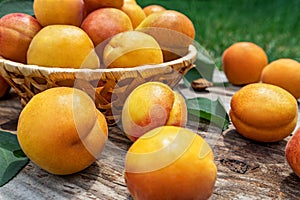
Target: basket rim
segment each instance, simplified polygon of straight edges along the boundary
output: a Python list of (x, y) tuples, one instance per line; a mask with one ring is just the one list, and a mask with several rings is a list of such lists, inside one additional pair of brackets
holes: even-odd
[(105, 73), (110, 72), (129, 72), (142, 70), (149, 69), (153, 69), (153, 67), (158, 68), (163, 68), (169, 66), (175, 65), (182, 62), (188, 61), (195, 62), (198, 53), (196, 47), (193, 45), (189, 45), (188, 53), (184, 56), (180, 58), (170, 61), (158, 64), (156, 64), (150, 65), (152, 64), (145, 65), (129, 68), (101, 68), (95, 69), (81, 68), (75, 69), (77, 68), (68, 68), (52, 67), (48, 67), (37, 65), (29, 65), (22, 63), (17, 62), (6, 59), (0, 56), (0, 61), (4, 64), (8, 64), (11, 66), (16, 66), (20, 68), (25, 68), (31, 70), (36, 70), (48, 72), (53, 73), (66, 72), (75, 73), (88, 72), (92, 73), (97, 72)]

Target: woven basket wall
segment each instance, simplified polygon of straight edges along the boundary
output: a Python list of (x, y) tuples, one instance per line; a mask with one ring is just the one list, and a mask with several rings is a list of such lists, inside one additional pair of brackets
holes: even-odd
[(109, 125), (111, 125), (119, 121), (123, 105), (127, 97), (134, 88), (143, 83), (151, 81), (159, 81), (167, 84), (172, 88), (179, 82), (187, 71), (192, 68), (197, 56), (197, 51), (194, 46), (190, 46), (189, 51), (187, 55), (179, 59), (157, 65), (150, 65), (131, 68), (99, 69), (94, 70), (88, 69), (53, 68), (42, 67), (33, 65), (27, 65), (10, 61), (0, 57), (0, 73), (14, 89), (19, 96), (22, 104), (26, 105), (31, 98), (36, 94), (49, 88), (63, 86), (79, 88), (87, 92), (95, 101), (96, 106), (105, 116)]

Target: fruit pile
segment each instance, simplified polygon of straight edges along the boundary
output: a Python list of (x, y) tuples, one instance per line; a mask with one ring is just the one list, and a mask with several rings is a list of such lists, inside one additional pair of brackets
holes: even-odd
[[(195, 32), (193, 24), (185, 15), (177, 11), (169, 10), (157, 5), (150, 5), (143, 9), (133, 0), (71, 0), (53, 1), (35, 0), (33, 6), (35, 17), (22, 13), (13, 13), (0, 18), (0, 55), (5, 58), (17, 62), (47, 67), (80, 68), (127, 68), (150, 64), (157, 64), (179, 58), (187, 54), (189, 45), (193, 43)], [(217, 171), (212, 150), (201, 136), (185, 128), (187, 121), (187, 109), (184, 98), (165, 84), (160, 82), (148, 82), (134, 89), (125, 102), (122, 112), (122, 126), (127, 137), (134, 142), (127, 153), (125, 167), (125, 178), (128, 188), (134, 199), (172, 199), (176, 198), (201, 199), (206, 199), (211, 196), (216, 181)], [(91, 98), (84, 92), (78, 89), (66, 87), (55, 87), (36, 94), (27, 104), (22, 111), (19, 118), (17, 132), (18, 141), (23, 151), (30, 160), (48, 172), (59, 175), (63, 175), (75, 173), (84, 169), (96, 161), (104, 148), (108, 137), (108, 127), (104, 116), (95, 106)]]
[(169, 10), (157, 5), (153, 5), (142, 8), (133, 0), (116, 0), (112, 1), (104, 0), (63, 0), (58, 3), (54, 1), (35, 0), (33, 4), (34, 17), (23, 13), (13, 13), (3, 16), (0, 20), (0, 56), (13, 61), (47, 67), (82, 68), (119, 68), (134, 67), (147, 64), (157, 64), (184, 56), (188, 51), (188, 47), (193, 41), (195, 36), (195, 32), (193, 24), (188, 17), (177, 11)]
[[(193, 43), (195, 32), (193, 24), (184, 14), (155, 5), (142, 8), (133, 0), (68, 0), (56, 1), (34, 0), (34, 8), (35, 17), (22, 13), (8, 14), (0, 19), (0, 56), (13, 61), (41, 66), (71, 68), (129, 68), (149, 64), (157, 64), (175, 59), (187, 54), (189, 45)], [(212, 195), (217, 176), (217, 171), (211, 147), (197, 134), (185, 128), (187, 121), (187, 107), (183, 97), (163, 83), (149, 82), (135, 88), (127, 98), (122, 110), (122, 127), (127, 137), (133, 142), (126, 155), (124, 178), (129, 191), (134, 199), (207, 199)], [(18, 124), (18, 140), (22, 149), (31, 161), (51, 173), (62, 175), (75, 173), (84, 169), (96, 161), (105, 146), (108, 136), (108, 127), (104, 115), (97, 110), (94, 103), (86, 93), (74, 88), (59, 87), (49, 89), (34, 96), (21, 112)], [(234, 44), (224, 51), (222, 58), (224, 72), (229, 82), (242, 87), (231, 98), (230, 118), (237, 131), (246, 138), (261, 142), (277, 142), (289, 136), (295, 129), (298, 118), (298, 107), (297, 100), (300, 96), (300, 64), (295, 60), (284, 58), (268, 63), (268, 56), (262, 48), (251, 42), (240, 42)], [(300, 128), (287, 145), (286, 158), (299, 177), (300, 171), (299, 152)]]
[[(134, 89), (127, 99), (122, 111), (122, 126), (127, 137), (134, 142), (127, 152), (125, 163), (125, 182), (134, 199), (173, 199), (179, 197), (191, 199), (206, 199), (212, 195), (216, 180), (217, 172), (212, 149), (201, 136), (186, 128), (187, 116), (187, 108), (183, 97), (161, 82), (147, 82)], [(97, 110), (91, 98), (84, 92), (78, 89), (66, 87), (56, 87), (37, 94), (32, 98), (21, 112), (18, 123), (17, 134), (19, 143), (23, 151), (30, 160), (47, 171), (54, 174), (63, 175), (79, 172), (89, 166), (98, 159), (108, 139), (108, 128), (105, 118), (102, 113)]]
[[(282, 140), (292, 134), (298, 122), (298, 103), (297, 101), (300, 97), (300, 62), (289, 58), (280, 58), (268, 63), (268, 58), (265, 52), (261, 47), (251, 42), (236, 42), (225, 50), (222, 57), (223, 67), (224, 72), (228, 80), (231, 84), (240, 86), (242, 88), (234, 94), (231, 100), (230, 118), (238, 133), (249, 139), (261, 142), (276, 142)], [(288, 142), (285, 149), (287, 162), (298, 176), (300, 175), (300, 152), (299, 148), (300, 140), (300, 128), (298, 128)]]
[(280, 58), (269, 63), (267, 55), (263, 49), (257, 45), (251, 42), (237, 42), (232, 45), (225, 50), (222, 56), (222, 64), (223, 70), (228, 80), (231, 84), (240, 86), (253, 83), (261, 82), (275, 85), (280, 87), (286, 90), (292, 94), (296, 99), (300, 98), (300, 87), (297, 86), (300, 84), (300, 64), (298, 61), (288, 58)]

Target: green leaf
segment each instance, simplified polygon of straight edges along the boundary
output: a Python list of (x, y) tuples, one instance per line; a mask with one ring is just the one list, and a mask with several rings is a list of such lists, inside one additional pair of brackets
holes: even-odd
[(10, 13), (14, 13), (18, 12), (25, 13), (30, 15), (34, 15), (33, 8), (33, 1), (31, 0), (0, 0), (0, 18), (5, 15)]
[(195, 67), (190, 70), (185, 74), (184, 78), (184, 82), (187, 87), (189, 87), (192, 81), (193, 81), (200, 78), (204, 78), (208, 80), (208, 81), (212, 81), (213, 79), (213, 74), (215, 69), (217, 69), (215, 64), (211, 57), (210, 57), (208, 53), (201, 45), (196, 43), (197, 44), (194, 44), (198, 52), (197, 58), (194, 64), (195, 64)]
[(198, 98), (187, 99), (186, 102), (189, 115), (190, 114), (198, 118), (206, 120), (213, 123), (214, 124), (219, 127), (223, 130), (227, 129), (230, 122), (229, 116), (224, 107), (220, 99), (218, 97), (218, 99), (214, 101), (207, 98), (201, 97), (196, 97)]
[(21, 149), (17, 139), (17, 136), (8, 132), (2, 131), (0, 129), (0, 186), (2, 186), (5, 184), (15, 176), (29, 161), (29, 160), (25, 155)]
[(213, 74), (215, 69), (217, 69), (217, 68), (214, 61), (213, 60), (210, 56), (208, 52), (199, 44), (194, 45), (196, 46), (198, 53), (197, 59), (195, 62), (196, 67), (199, 71), (203, 77), (204, 78), (205, 78), (209, 81), (213, 81)]

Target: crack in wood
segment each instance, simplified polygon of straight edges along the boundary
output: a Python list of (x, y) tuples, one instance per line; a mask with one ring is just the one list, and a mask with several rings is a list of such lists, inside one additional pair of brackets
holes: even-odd
[(247, 162), (234, 159), (223, 158), (225, 159), (221, 159), (220, 162), (222, 165), (226, 167), (230, 170), (237, 173), (244, 174), (248, 172), (250, 170), (254, 170), (260, 167), (259, 166), (258, 164), (248, 164)]

